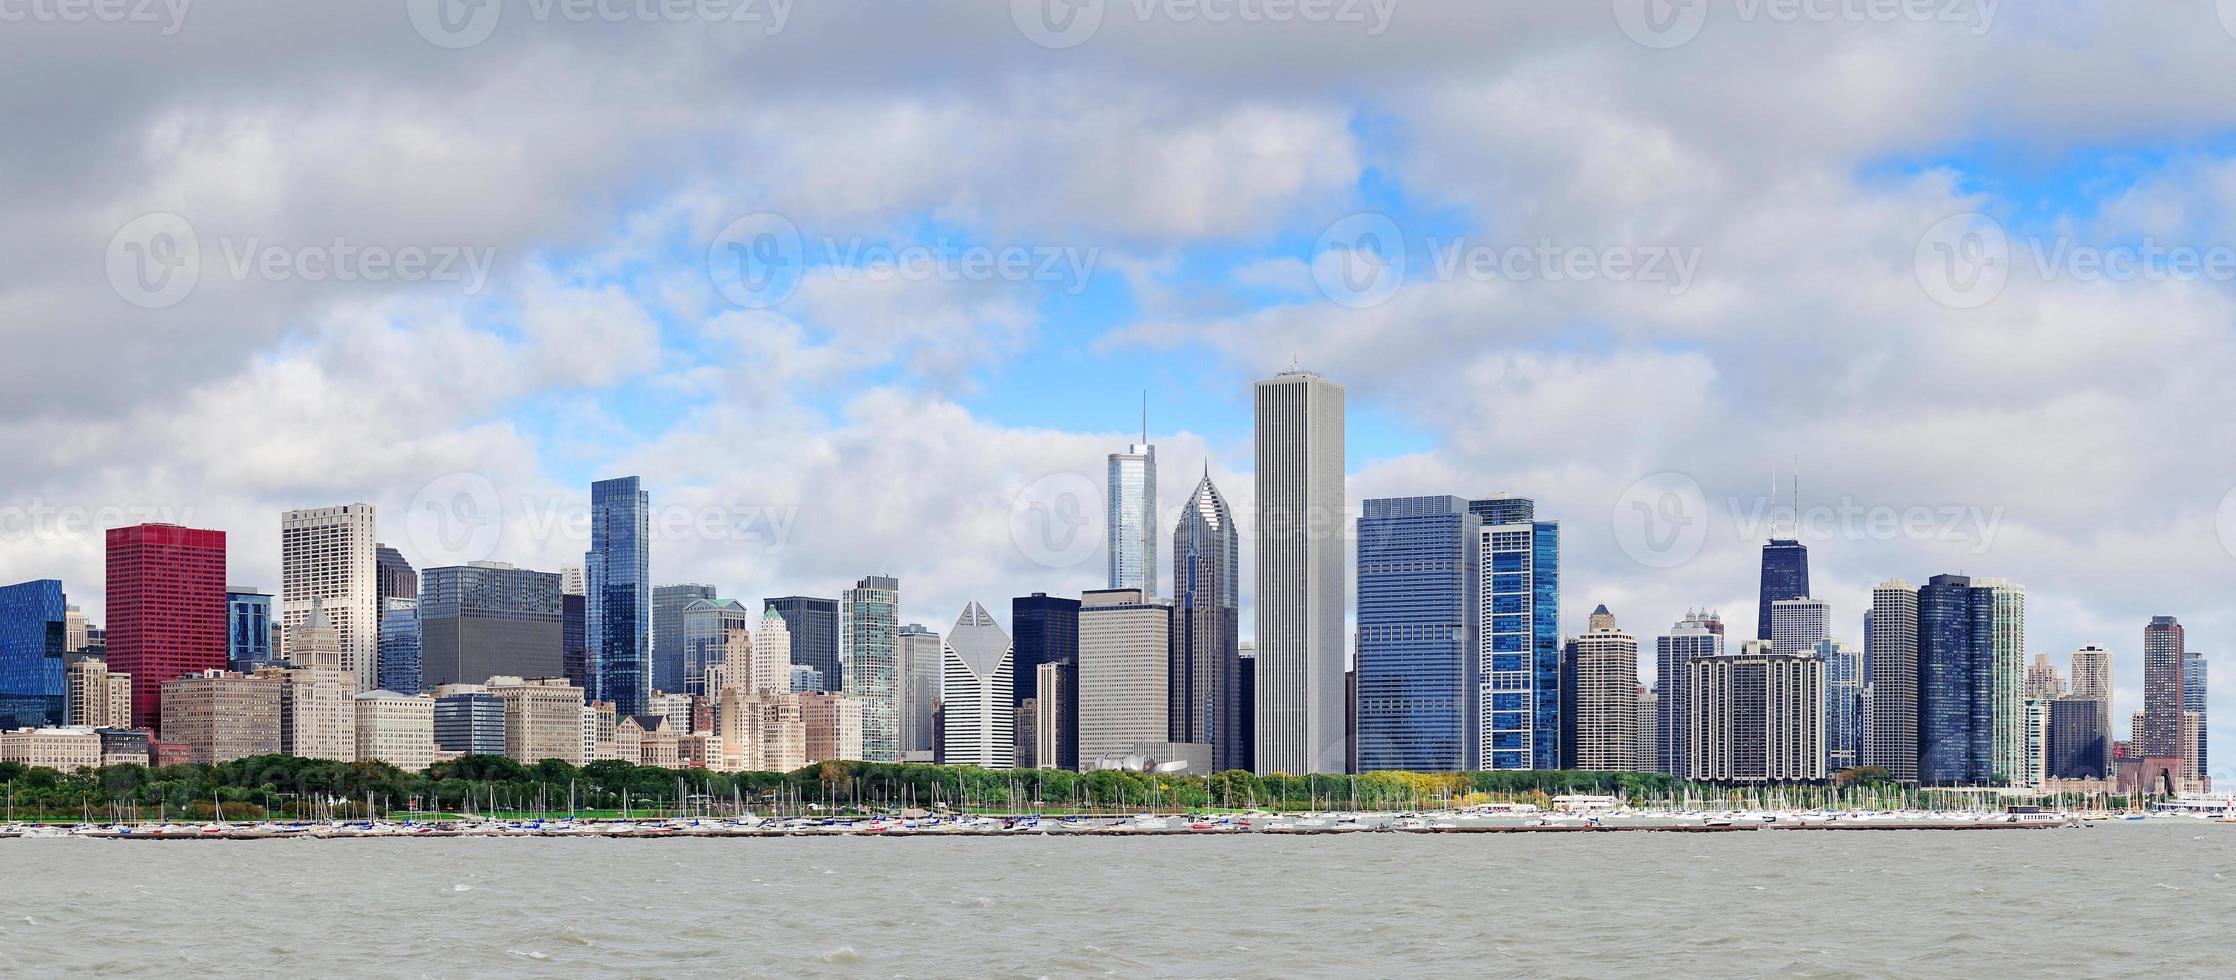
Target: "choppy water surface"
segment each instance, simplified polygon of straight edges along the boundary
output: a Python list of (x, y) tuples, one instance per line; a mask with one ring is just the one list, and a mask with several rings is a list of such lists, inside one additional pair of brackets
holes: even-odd
[(396, 840), (228, 842), (0, 841), (0, 975), (761, 976), (1216, 976), (1621, 975), (2006, 976), (2236, 976), (2236, 827), (2182, 821), (2045, 831), (1270, 837), (1152, 839)]

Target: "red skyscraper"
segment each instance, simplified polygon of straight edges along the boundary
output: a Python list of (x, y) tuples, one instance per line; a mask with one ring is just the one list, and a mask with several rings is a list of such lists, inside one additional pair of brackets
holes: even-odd
[(160, 693), (163, 682), (207, 669), (225, 669), (228, 660), (225, 532), (160, 524), (147, 524), (107, 530), (107, 658), (110, 669), (128, 673), (132, 679), (132, 714), (135, 727), (155, 729), (160, 721)]

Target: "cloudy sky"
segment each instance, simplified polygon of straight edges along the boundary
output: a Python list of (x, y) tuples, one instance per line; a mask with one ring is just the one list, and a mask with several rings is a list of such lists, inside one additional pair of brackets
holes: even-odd
[(1250, 381), (1301, 364), (1348, 386), (1350, 496), (1525, 493), (1564, 525), (1564, 627), (1602, 601), (1642, 637), (1701, 605), (1748, 629), (1772, 475), (1797, 466), (1816, 589), (1854, 640), (1872, 583), (1949, 572), (2008, 577), (2029, 589), (2029, 647), (2060, 662), (2085, 642), (2116, 650), (2121, 717), (2141, 705), (2140, 633), (2149, 615), (2177, 614), (2214, 663), (2216, 703), (2236, 693), (2232, 294), (2236, 221), (2236, 2), (1927, 3), (1088, 0), (807, 6), (769, 0), (504, 0), (330, 4), (172, 1), (105, 9), (24, 3), (0, 28), (0, 331), (0, 582), (54, 576), (99, 620), (102, 526), (155, 518), (228, 530), (235, 582), (274, 586), (280, 509), (371, 501), (388, 540), (421, 566), (485, 557), (549, 569), (580, 560), (589, 480), (641, 474), (656, 504), (655, 578), (713, 583), (733, 595), (830, 594), (865, 573), (901, 577), (906, 618), (944, 629), (965, 602), (1098, 586), (1102, 455), (1136, 438), (1146, 390), (1168, 512), (1206, 468), (1248, 522)]

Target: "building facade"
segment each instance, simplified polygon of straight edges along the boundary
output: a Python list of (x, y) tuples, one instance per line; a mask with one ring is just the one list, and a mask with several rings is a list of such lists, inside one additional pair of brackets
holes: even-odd
[(253, 587), (228, 586), (226, 595), (227, 611), (228, 669), (236, 673), (248, 674), (261, 667), (273, 665), (280, 659), (275, 637), (274, 597)]
[(1158, 595), (1157, 477), (1155, 451), (1144, 434), (1144, 441), (1108, 455), (1106, 535), (1109, 588), (1136, 588), (1151, 596)]
[(1478, 611), (1481, 605), (1481, 521), (1463, 497), (1448, 496), (1372, 499), (1364, 501), (1357, 534), (1356, 762), (1358, 771), (1458, 772), (1480, 769), (1481, 671)]
[(865, 761), (899, 762), (899, 712), (900, 683), (897, 647), (899, 588), (897, 577), (869, 575), (842, 593), (839, 655), (843, 692), (862, 699)]
[(1015, 651), (1015, 679), (1014, 702), (1019, 706), (1037, 697), (1038, 666), (1044, 663), (1076, 663), (1078, 647), (1078, 626), (1079, 600), (1036, 592), (1031, 595), (1013, 598), (1011, 626)]
[(1482, 521), (1480, 549), (1482, 606), (1478, 614), (1482, 662), (1480, 758), (1485, 769), (1559, 769), (1564, 722), (1561, 711), (1562, 636), (1559, 625), (1559, 523), (1537, 519), (1532, 499), (1503, 496), (1471, 501), (1470, 508)]
[(1139, 589), (1093, 590), (1082, 595), (1078, 673), (1078, 757), (1082, 765), (1094, 758), (1129, 754), (1136, 743), (1169, 741), (1172, 606), (1146, 597)]
[(1212, 770), (1248, 770), (1254, 761), (1245, 755), (1239, 696), (1239, 539), (1231, 509), (1206, 472), (1184, 503), (1173, 537), (1173, 610), (1171, 740), (1209, 745)]
[(968, 604), (943, 642), (941, 703), (943, 712), (942, 757), (948, 765), (974, 765), (989, 768), (1010, 768), (1016, 764), (1014, 737), (1015, 705), (1013, 694), (1014, 651), (1009, 637), (981, 605)]
[(421, 690), (448, 684), (482, 684), (492, 676), (559, 677), (564, 675), (564, 610), (559, 576), (495, 562), (476, 562), (466, 565), (429, 568), (420, 575), (421, 592), (416, 611), (420, 626)]
[(653, 681), (649, 656), (651, 624), (649, 497), (636, 476), (596, 481), (591, 486), (591, 546), (585, 557), (586, 589), (586, 676), (593, 686), (586, 694), (590, 700), (614, 703), (621, 714), (642, 714), (649, 703)]
[[(1343, 773), (1348, 765), (1345, 645), (1347, 567), (1343, 529), (1345, 513), (1345, 389), (1311, 372), (1291, 371), (1256, 383), (1254, 436), (1257, 519), (1254, 530), (1256, 563), (1256, 770), (1261, 773)], [(1081, 753), (1089, 753), (1083, 728)]]
[[(561, 679), (549, 678), (491, 677), (486, 688), (500, 699), (504, 709), (504, 755), (530, 766), (548, 758), (579, 766), (591, 760), (585, 750), (583, 714), (589, 709), (583, 691)], [(589, 744), (595, 745), (595, 726)]]
[(1724, 638), (1720, 618), (1712, 611), (1689, 610), (1685, 616), (1656, 641), (1656, 702), (1654, 771), (1682, 777), (1688, 770), (1686, 763), (1689, 700), (1686, 693), (1693, 660), (1724, 655)]
[(694, 601), (715, 599), (715, 586), (696, 583), (657, 586), (652, 589), (652, 628), (651, 651), (654, 690), (666, 693), (689, 692), (704, 693), (703, 687), (695, 690), (688, 686), (687, 656), (682, 617), (684, 609)]
[(1774, 653), (1808, 654), (1816, 652), (1817, 644), (1830, 637), (1830, 604), (1821, 599), (1803, 598), (1773, 600), (1771, 614), (1771, 639)]
[(224, 531), (183, 528), (173, 525), (145, 524), (106, 531), (107, 659), (110, 669), (133, 677), (134, 727), (155, 729), (160, 725), (163, 684), (178, 677), (225, 670), (228, 653), (226, 614), (226, 537)]
[(1750, 641), (1736, 654), (1693, 661), (1687, 687), (1690, 701), (1686, 779), (1721, 783), (1775, 783), (1820, 781), (1827, 777), (1823, 727), (1823, 662), (1815, 657), (1771, 653), (1767, 641)]
[(1827, 765), (1830, 772), (1837, 773), (1861, 766), (1865, 741), (1864, 713), (1867, 687), (1863, 658), (1859, 650), (1833, 638), (1818, 641), (1812, 653), (1825, 664), (1825, 709)]
[[(936, 717), (942, 681), (940, 634), (914, 623), (901, 626), (896, 633), (896, 646), (903, 676), (899, 724), (902, 761), (930, 761), (934, 755), (938, 736)], [(1073, 635), (1076, 643), (1076, 614), (1073, 620)]]
[(381, 689), (404, 693), (419, 693), (431, 686), (424, 683), (417, 598), (383, 597), (379, 631), (378, 669)]
[(765, 600), (766, 607), (775, 610), (784, 618), (793, 638), (793, 662), (814, 668), (827, 686), (837, 686), (843, 677), (839, 659), (840, 611), (839, 600), (804, 596), (787, 596)]
[(505, 701), (482, 685), (448, 685), (436, 689), (432, 711), (433, 738), (438, 751), (449, 756), (481, 755), (506, 756)]
[[(709, 683), (709, 670), (724, 661), (731, 636), (736, 633), (753, 634), (761, 618), (746, 604), (735, 599), (703, 597), (691, 600), (678, 613), (678, 643), (684, 692), (706, 696), (718, 695), (719, 689)], [(730, 682), (752, 688), (752, 676), (748, 675), (726, 678)], [(747, 670), (752, 670), (753, 663), (748, 661)]]
[(189, 762), (217, 764), (254, 756), (281, 753), (281, 707), (283, 682), (272, 676), (247, 677), (216, 669), (165, 681), (159, 698), (164, 712), (160, 728), (164, 742), (186, 746)]
[(49, 578), (0, 587), (0, 729), (42, 728), (64, 724), (68, 712), (65, 658), (69, 652), (69, 604), (60, 581)]
[(386, 763), (408, 772), (420, 772), (433, 765), (435, 748), (434, 721), (434, 699), (423, 695), (378, 690), (357, 695), (354, 700), (355, 757), (360, 760)]
[(128, 729), (133, 727), (131, 707), (132, 682), (130, 676), (109, 671), (103, 658), (85, 657), (71, 664), (67, 672), (65, 721), (67, 725), (100, 729)]
[(1586, 631), (1573, 639), (1569, 674), (1573, 679), (1574, 741), (1572, 768), (1590, 771), (1639, 771), (1646, 765), (1634, 755), (1638, 742), (1638, 647), (1635, 638), (1622, 631), (1604, 603), (1590, 615)]
[(2184, 709), (2185, 695), (2184, 663), (2186, 650), (2184, 629), (2174, 616), (2154, 616), (2144, 629), (2145, 720), (2143, 754), (2151, 758), (2179, 758), (2183, 751), (2179, 737), (2180, 715)]
[(1758, 639), (1774, 642), (1773, 619), (1775, 603), (1782, 600), (1806, 598), (1811, 594), (1807, 548), (1797, 540), (1772, 538), (1762, 548), (1758, 596)]
[(284, 511), (281, 520), (281, 617), (283, 634), (291, 642), (295, 629), (307, 618), (314, 604), (321, 608), (340, 636), (344, 669), (352, 675), (357, 692), (378, 687), (377, 660), (379, 597), (375, 507), (367, 503)]

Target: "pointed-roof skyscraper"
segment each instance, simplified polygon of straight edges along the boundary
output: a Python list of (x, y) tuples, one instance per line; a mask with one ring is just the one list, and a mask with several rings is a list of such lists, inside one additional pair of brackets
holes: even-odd
[(1212, 770), (1248, 769), (1253, 762), (1243, 756), (1239, 647), (1239, 544), (1231, 509), (1209, 477), (1207, 464), (1204, 475), (1183, 506), (1173, 535), (1174, 632), (1170, 671), (1172, 740), (1211, 745)]

